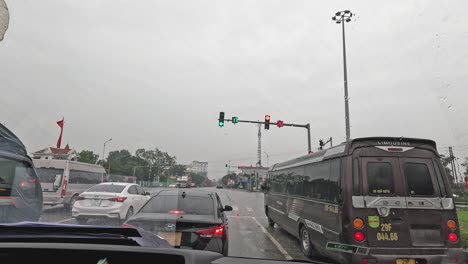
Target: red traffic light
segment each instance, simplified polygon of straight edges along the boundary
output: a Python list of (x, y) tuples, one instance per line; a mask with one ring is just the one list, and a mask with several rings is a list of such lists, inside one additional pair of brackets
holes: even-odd
[(265, 115), (265, 121), (270, 121), (270, 115)]
[(277, 127), (279, 127), (279, 128), (284, 126), (284, 122), (280, 120), (279, 120), (275, 123), (277, 123)]

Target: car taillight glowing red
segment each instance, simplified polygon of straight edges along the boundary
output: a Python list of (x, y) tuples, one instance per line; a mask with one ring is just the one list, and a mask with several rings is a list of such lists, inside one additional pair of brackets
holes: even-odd
[(174, 214), (184, 214), (184, 211), (180, 210), (172, 210), (170, 211), (169, 212), (169, 213)]
[(128, 197), (118, 197), (116, 198), (111, 198), (109, 199), (110, 201), (121, 202), (121, 203), (125, 201), (127, 198)]
[(359, 242), (362, 242), (365, 238), (365, 236), (363, 232), (358, 232), (360, 231), (354, 233), (354, 239)]
[(457, 234), (453, 233), (449, 233), (448, 236), (448, 240), (453, 243), (457, 242), (458, 241), (458, 237)]
[(196, 231), (197, 234), (202, 237), (222, 237), (224, 234), (224, 225), (220, 225), (218, 226), (217, 226), (206, 229)]

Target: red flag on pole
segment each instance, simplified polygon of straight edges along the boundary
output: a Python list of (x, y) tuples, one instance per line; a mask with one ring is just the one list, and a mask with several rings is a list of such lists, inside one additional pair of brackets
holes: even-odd
[(62, 120), (58, 121), (57, 122), (58, 125), (61, 129), (60, 135), (57, 142), (57, 148), (60, 148), (61, 144), (62, 135), (63, 131), (64, 123), (64, 117)]

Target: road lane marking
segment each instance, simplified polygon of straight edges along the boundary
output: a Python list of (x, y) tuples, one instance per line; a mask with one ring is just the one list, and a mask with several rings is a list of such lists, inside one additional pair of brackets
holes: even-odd
[(70, 219), (60, 220), (62, 221), (57, 221), (57, 223), (61, 223), (66, 222), (72, 220), (74, 220), (74, 218), (68, 218)]
[(253, 212), (253, 209), (249, 207), (246, 207), (247, 211)]
[(285, 258), (287, 260), (291, 260), (293, 259), (288, 253), (274, 237), (261, 225), (255, 217), (251, 217), (256, 223), (259, 227), (272, 242), (277, 248)]

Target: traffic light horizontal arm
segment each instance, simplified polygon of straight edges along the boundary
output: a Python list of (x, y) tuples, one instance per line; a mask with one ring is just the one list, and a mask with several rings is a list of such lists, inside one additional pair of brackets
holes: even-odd
[[(308, 124), (303, 125), (303, 124), (285, 123), (283, 123), (283, 126), (299, 127), (308, 128), (311, 126)], [(260, 124), (264, 124), (266, 123), (262, 121), (258, 121), (242, 120), (238, 120), (238, 123), (249, 123)], [(275, 122), (270, 122), (270, 125), (277, 125), (277, 123)], [(232, 119), (223, 119), (228, 122), (232, 122)]]

